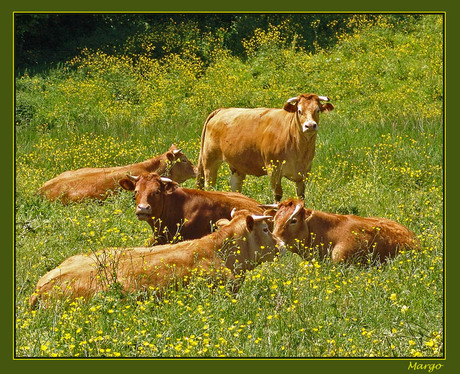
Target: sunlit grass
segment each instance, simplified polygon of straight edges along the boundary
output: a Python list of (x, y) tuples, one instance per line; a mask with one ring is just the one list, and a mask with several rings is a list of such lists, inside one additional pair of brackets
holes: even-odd
[[(147, 295), (138, 300), (134, 295), (125, 300), (103, 295), (87, 303), (82, 301), (57, 303), (51, 310), (27, 311), (27, 300), (39, 276), (57, 265), (70, 255), (105, 247), (146, 245), (151, 235), (150, 226), (136, 219), (130, 193), (123, 192), (101, 204), (88, 203), (64, 205), (42, 201), (31, 193), (39, 184), (36, 175), (24, 173), (18, 187), (28, 198), (18, 199), (20, 208), (17, 220), (17, 354), (28, 356), (255, 356), (325, 356), (343, 357), (382, 356), (439, 356), (442, 352), (442, 278), (443, 274), (442, 235), (442, 171), (437, 160), (424, 162), (441, 151), (439, 134), (398, 135), (387, 133), (379, 136), (370, 148), (366, 145), (324, 153), (321, 140), (315, 168), (307, 185), (306, 204), (320, 210), (385, 216), (398, 220), (415, 231), (422, 244), (422, 252), (408, 252), (378, 268), (358, 268), (334, 265), (327, 261), (302, 261), (293, 254), (250, 272), (239, 295), (230, 295), (225, 288), (209, 289), (206, 280), (198, 280), (187, 289), (173, 290), (161, 301)], [(249, 177), (243, 191), (260, 201), (270, 202), (271, 196), (268, 178)], [(97, 149), (86, 139), (82, 139), (78, 145), (67, 149), (67, 157)], [(26, 155), (31, 168), (42, 163), (43, 149)], [(223, 166), (219, 175), (220, 189), (228, 189), (229, 171)], [(284, 180), (286, 196), (295, 196), (294, 183)], [(56, 148), (48, 151), (58, 155), (59, 143), (55, 143)], [(320, 139), (329, 137), (326, 128)], [(424, 161), (422, 174), (417, 168)], [(429, 145), (440, 148), (436, 153)], [(363, 124), (358, 130), (366, 131)], [(34, 187), (27, 192), (29, 183)]]

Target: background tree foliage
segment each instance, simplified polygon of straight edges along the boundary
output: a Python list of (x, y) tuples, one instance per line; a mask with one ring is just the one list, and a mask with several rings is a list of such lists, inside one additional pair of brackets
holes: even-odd
[[(188, 13), (184, 14), (146, 13), (73, 14), (67, 13), (16, 13), (15, 18), (15, 65), (18, 70), (31, 69), (39, 71), (46, 67), (54, 66), (71, 58), (85, 48), (96, 48), (112, 53), (119, 53), (126, 39), (130, 36), (148, 33), (160, 33), (162, 38), (158, 42), (159, 46), (166, 44), (171, 40), (179, 38), (194, 38), (198, 35), (201, 40), (202, 58), (206, 56), (205, 50), (209, 47), (201, 36), (206, 33), (222, 33), (222, 46), (237, 56), (244, 57), (244, 50), (241, 41), (251, 36), (256, 28), (265, 29), (271, 25), (278, 25), (289, 19), (289, 25), (285, 31), (288, 43), (294, 42), (311, 52), (316, 47), (320, 46), (324, 48), (332, 45), (337, 41), (336, 34), (346, 29), (346, 22), (353, 14), (307, 14), (303, 13), (287, 14), (283, 13), (253, 14), (236, 13), (230, 14)], [(158, 47), (151, 57), (161, 58), (165, 51)], [(391, 15), (392, 20), (402, 19), (402, 15)], [(175, 26), (189, 26), (184, 28)]]

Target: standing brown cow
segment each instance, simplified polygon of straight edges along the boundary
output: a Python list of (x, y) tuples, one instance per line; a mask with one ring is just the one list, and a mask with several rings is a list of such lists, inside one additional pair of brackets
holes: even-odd
[(232, 208), (249, 210), (251, 213), (261, 215), (264, 210), (258, 206), (258, 202), (239, 193), (230, 192), (206, 191), (183, 188), (176, 183), (155, 173), (145, 174), (137, 176), (129, 176), (123, 179), (119, 183), (126, 190), (135, 191), (136, 213), (138, 219), (147, 221), (152, 228), (154, 235), (151, 240), (160, 244), (167, 244), (175, 236), (186, 240), (199, 238), (212, 232), (212, 225), (222, 218), (230, 219)]
[(413, 232), (400, 224), (389, 219), (372, 217), (365, 218), (352, 215), (342, 215), (323, 212), (305, 208), (303, 202), (299, 200), (290, 199), (274, 206), (276, 209), (266, 210), (265, 214), (274, 216), (274, 225), (273, 234), (286, 244), (287, 249), (299, 254), (304, 258), (309, 256), (311, 251), (318, 251), (321, 257), (330, 256), (334, 262), (353, 259), (362, 261), (369, 257), (382, 261), (393, 256), (401, 249), (408, 248), (418, 248), (418, 243)]
[(39, 189), (39, 193), (52, 201), (58, 199), (65, 203), (72, 201), (80, 201), (86, 198), (92, 198), (102, 200), (106, 199), (109, 191), (113, 191), (118, 185), (119, 180), (126, 177), (127, 173), (138, 175), (145, 172), (156, 172), (161, 175), (168, 177), (180, 183), (196, 176), (196, 168), (188, 159), (183, 152), (173, 144), (168, 151), (159, 156), (139, 163), (131, 164), (126, 166), (103, 168), (84, 168), (72, 171), (67, 171), (48, 181)]
[(252, 175), (259, 176), (269, 174), (275, 200), (280, 201), (283, 193), (280, 180), (283, 176), (295, 182), (298, 197), (303, 198), (305, 187), (305, 181), (311, 169), (315, 151), (315, 145), (319, 121), (319, 112), (325, 113), (333, 110), (334, 106), (329, 103), (321, 103), (330, 100), (325, 96), (319, 96), (315, 94), (302, 94), (287, 101), (282, 109), (266, 108), (249, 109), (245, 108), (227, 108), (214, 110), (208, 117), (204, 125), (201, 137), (201, 148), (198, 166), (197, 184), (198, 188), (215, 186), (218, 169), (222, 162), (227, 162), (232, 172), (231, 185), (233, 191), (241, 191), (242, 184), (246, 175)]
[(278, 243), (269, 230), (264, 217), (251, 215), (248, 211), (236, 211), (231, 221), (221, 220), (218, 231), (200, 239), (155, 247), (127, 248), (110, 249), (97, 253), (72, 256), (46, 274), (38, 281), (35, 292), (29, 300), (31, 306), (35, 306), (40, 298), (59, 296), (75, 298), (80, 297), (89, 298), (99, 291), (103, 291), (116, 284), (120, 286), (122, 292), (132, 292), (136, 290), (153, 290), (160, 291), (172, 283), (182, 282), (185, 284), (193, 273), (225, 280), (233, 280), (237, 277), (243, 279), (245, 271), (253, 269), (256, 265), (273, 259), (277, 251)]

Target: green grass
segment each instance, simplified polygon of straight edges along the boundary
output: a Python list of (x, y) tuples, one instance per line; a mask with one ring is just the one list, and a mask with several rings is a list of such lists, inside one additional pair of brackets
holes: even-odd
[[(443, 306), (443, 133), (442, 110), (442, 17), (427, 15), (416, 19), (411, 17), (389, 28), (385, 18), (367, 22), (358, 17), (333, 49), (312, 54), (282, 43), (284, 37), (276, 35), (276, 27), (256, 33), (253, 39), (246, 41), (247, 59), (237, 58), (222, 50), (215, 50), (216, 59), (206, 67), (190, 50), (158, 60), (149, 59), (147, 53), (133, 65), (129, 58), (87, 51), (65, 67), (39, 76), (24, 76), (17, 79), (16, 182), (16, 356), (21, 357), (176, 357), (440, 357), (444, 355)], [(161, 301), (153, 295), (134, 294), (122, 299), (114, 292), (104, 293), (88, 301), (58, 301), (48, 308), (30, 311), (26, 302), (39, 278), (71, 255), (113, 246), (146, 246), (151, 227), (135, 218), (132, 194), (123, 190), (103, 203), (91, 202), (63, 205), (42, 200), (35, 192), (42, 183), (63, 171), (90, 166), (99, 167), (137, 162), (163, 152), (175, 141), (195, 163), (198, 159), (200, 130), (208, 112), (220, 106), (281, 106), (287, 98), (307, 90), (330, 96), (337, 109), (321, 118), (315, 161), (306, 190), (306, 205), (320, 210), (391, 218), (411, 228), (421, 241), (421, 252), (404, 252), (388, 263), (372, 267), (336, 265), (327, 260), (303, 260), (291, 253), (249, 272), (238, 295), (230, 295), (225, 287), (211, 287), (206, 280), (196, 278), (189, 287), (169, 290)], [(273, 201), (267, 177), (248, 177), (242, 192), (265, 204)], [(223, 165), (216, 187), (221, 190), (229, 190), (229, 170)], [(295, 184), (283, 180), (284, 197), (295, 197)], [(193, 188), (194, 180), (183, 185)]]

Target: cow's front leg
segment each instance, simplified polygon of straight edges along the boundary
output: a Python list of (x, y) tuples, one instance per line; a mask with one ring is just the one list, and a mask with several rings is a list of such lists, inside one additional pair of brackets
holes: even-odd
[(233, 169), (231, 169), (232, 173), (231, 180), (230, 180), (232, 191), (241, 192), (243, 182), (246, 176), (245, 174), (242, 174), (237, 171)]

